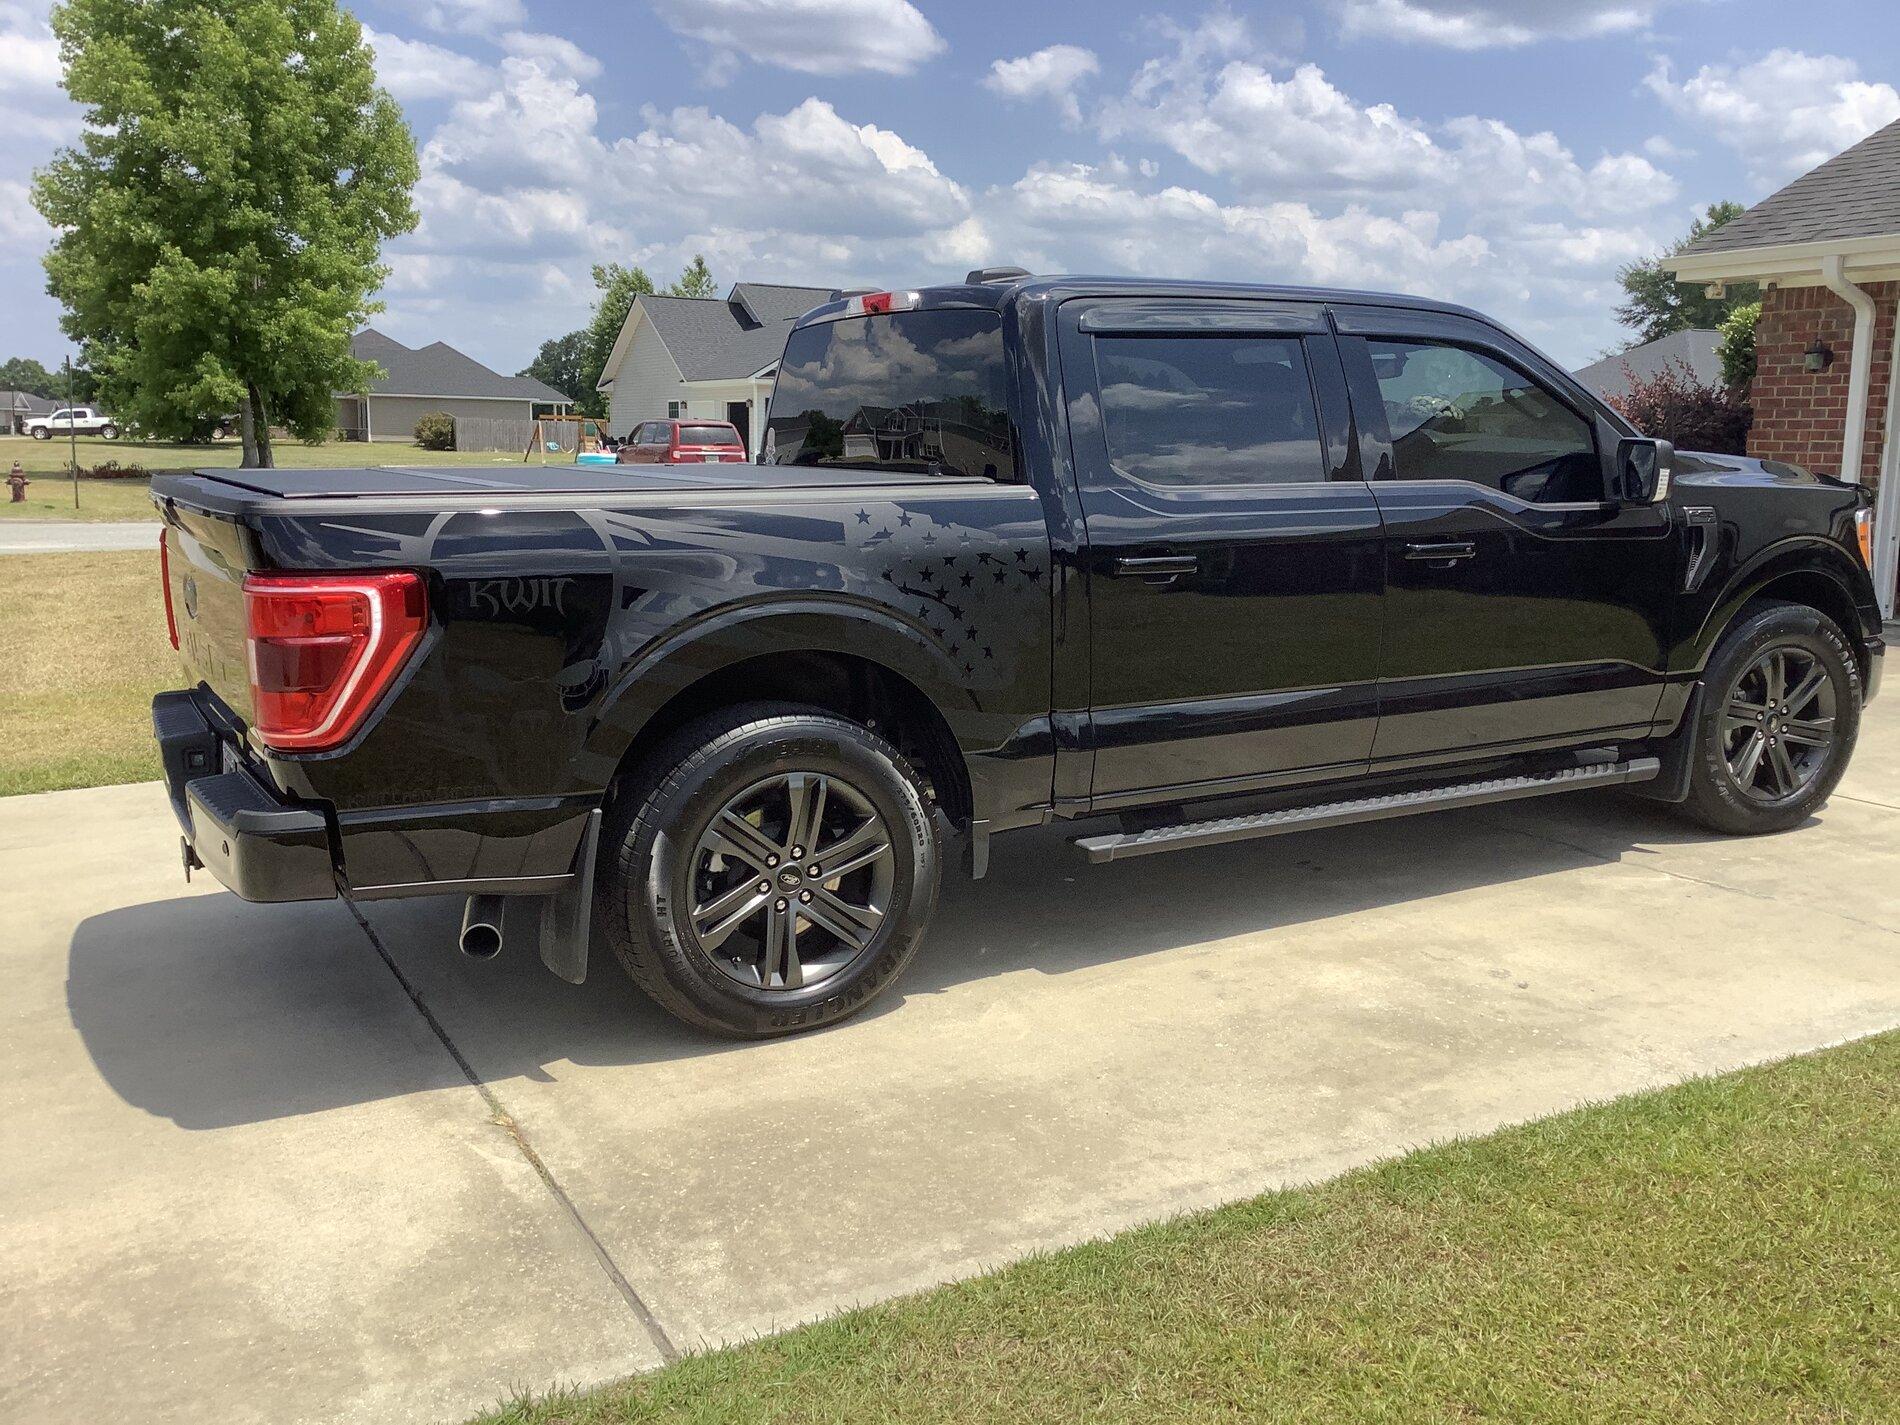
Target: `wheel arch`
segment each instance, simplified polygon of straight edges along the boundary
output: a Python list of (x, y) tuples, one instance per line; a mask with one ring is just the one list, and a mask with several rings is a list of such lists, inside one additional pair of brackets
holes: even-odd
[(1751, 602), (1768, 597), (1813, 608), (1837, 622), (1854, 650), (1864, 679), (1868, 656), (1862, 641), (1862, 596), (1871, 592), (1865, 576), (1845, 553), (1831, 543), (1811, 538), (1776, 545), (1734, 573), (1705, 620), (1695, 642), (1694, 667), (1704, 670), (1715, 647)]
[(946, 660), (904, 624), (870, 609), (832, 605), (797, 609), (775, 608), (745, 612), (684, 632), (632, 663), (617, 681), (589, 744), (593, 756), (612, 759), (609, 786), (644, 754), (687, 723), (707, 713), (745, 702), (788, 701), (816, 706), (872, 727), (894, 744), (930, 782), (940, 806), (955, 825), (967, 826), (973, 814), (971, 776), (958, 727), (981, 712)]

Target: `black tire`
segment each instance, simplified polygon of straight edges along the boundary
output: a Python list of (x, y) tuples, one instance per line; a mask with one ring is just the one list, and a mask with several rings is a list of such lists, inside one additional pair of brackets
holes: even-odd
[(49, 427), (36, 427), (32, 432), (33, 438), (37, 440), (49, 440), (51, 435)]
[[(639, 988), (675, 1016), (700, 1028), (743, 1039), (767, 1038), (833, 1023), (861, 1010), (889, 987), (913, 957), (936, 905), (941, 859), (933, 815), (920, 781), (896, 749), (872, 731), (821, 709), (759, 702), (710, 715), (680, 730), (630, 772), (619, 788), (603, 834), (598, 924), (604, 939)], [(872, 848), (881, 826), (889, 853), (841, 877), (809, 876), (828, 837), (833, 851), (855, 838)], [(766, 867), (764, 849), (791, 850), (801, 788), (823, 823), (797, 866), (781, 854)], [(744, 848), (755, 861), (715, 848), (732, 844), (712, 828), (729, 810), (755, 828), (759, 839)], [(732, 914), (723, 919), (706, 913), (729, 900)], [(862, 943), (832, 931), (831, 923), (852, 930)], [(773, 925), (789, 930), (790, 954)]]
[[(1844, 772), (1857, 738), (1863, 691), (1858, 664), (1842, 630), (1833, 620), (1811, 607), (1761, 599), (1746, 606), (1712, 653), (1704, 678), (1704, 694), (1694, 730), (1689, 793), (1682, 810), (1702, 825), (1725, 834), (1756, 834), (1784, 830), (1800, 824), (1830, 795)], [(1781, 661), (1784, 696), (1778, 699), (1768, 695), (1774, 662)], [(1803, 691), (1815, 677), (1821, 681), (1810, 694)], [(1813, 740), (1825, 734), (1825, 747)]]
[(113, 441), (118, 438), (119, 430), (116, 425), (108, 423), (100, 428), (99, 435), (102, 440)]

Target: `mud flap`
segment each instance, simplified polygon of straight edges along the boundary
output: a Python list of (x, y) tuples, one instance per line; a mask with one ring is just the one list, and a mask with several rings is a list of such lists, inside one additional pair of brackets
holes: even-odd
[(587, 973), (596, 859), (603, 818), (601, 809), (591, 811), (576, 857), (575, 874), (567, 888), (541, 902), (538, 940), (540, 957), (546, 967), (562, 979), (575, 984), (583, 983)]

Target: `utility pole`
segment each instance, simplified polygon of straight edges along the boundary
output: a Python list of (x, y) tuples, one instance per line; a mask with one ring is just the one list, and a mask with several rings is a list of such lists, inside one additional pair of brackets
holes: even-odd
[(78, 467), (76, 449), (76, 419), (73, 414), (74, 400), (74, 381), (71, 355), (67, 354), (65, 362), (68, 392), (67, 414), (69, 434), (69, 450), (74, 502), (74, 507), (76, 511), (80, 508)]

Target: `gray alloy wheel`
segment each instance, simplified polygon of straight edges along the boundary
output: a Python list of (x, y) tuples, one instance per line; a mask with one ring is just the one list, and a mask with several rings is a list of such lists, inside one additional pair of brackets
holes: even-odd
[(728, 800), (698, 839), (692, 870), (691, 932), (703, 954), (729, 978), (753, 990), (792, 991), (812, 988), (839, 974), (870, 947), (890, 905), (895, 863), (891, 835), (882, 816), (864, 794), (840, 777), (795, 769), (758, 781)]
[(1757, 803), (1780, 803), (1806, 790), (1827, 768), (1834, 748), (1837, 695), (1832, 676), (1814, 651), (1795, 645), (1779, 645), (1763, 650), (1732, 684), (1722, 719), (1722, 754), (1730, 776), (1744, 796)]

